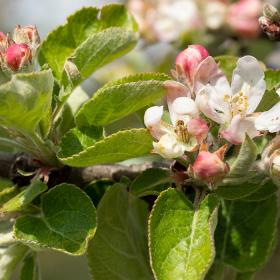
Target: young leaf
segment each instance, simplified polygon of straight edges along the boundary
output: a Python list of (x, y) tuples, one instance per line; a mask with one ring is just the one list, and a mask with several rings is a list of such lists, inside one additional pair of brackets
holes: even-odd
[(108, 279), (112, 280), (123, 279), (145, 279), (149, 280), (153, 278), (149, 263), (147, 240), (146, 232), (148, 215), (148, 208), (145, 202), (138, 199), (128, 193), (125, 186), (121, 184), (114, 184), (106, 193), (99, 204), (97, 212), (98, 218), (98, 227), (95, 235), (89, 246), (88, 253), (88, 262), (93, 279)]
[(253, 141), (252, 141), (248, 135), (246, 135), (246, 137), (241, 147), (238, 155), (236, 160), (234, 162), (230, 167), (230, 171), (227, 177), (228, 178), (239, 178), (247, 174), (251, 166), (255, 160), (257, 156), (257, 147)]
[(39, 280), (39, 274), (38, 267), (36, 261), (35, 254), (33, 253), (31, 253), (24, 258), (23, 263), (23, 264), (20, 275), (20, 280)]
[[(76, 85), (80, 83), (88, 77), (95, 71), (99, 68), (117, 58), (132, 50), (136, 43), (138, 38), (138, 36), (132, 31), (117, 27), (113, 27), (99, 32), (91, 36), (72, 53), (68, 58), (64, 68), (62, 79), (62, 84), (67, 85), (69, 81)], [(72, 74), (73, 71), (77, 71), (77, 73)]]
[[(122, 131), (111, 135), (97, 142), (93, 145), (86, 148), (80, 146), (77, 150), (77, 146), (73, 146), (73, 152), (71, 147), (73, 138), (71, 137), (72, 141), (69, 141), (68, 133), (62, 140), (60, 146), (61, 149), (58, 154), (59, 159), (64, 163), (71, 166), (80, 167), (88, 166), (96, 164), (101, 164), (117, 162), (132, 158), (138, 157), (144, 155), (149, 154), (152, 149), (152, 138), (149, 133), (146, 129), (134, 129), (130, 130)], [(80, 141), (78, 137), (77, 142)]]
[(28, 251), (28, 247), (23, 245), (24, 244), (16, 243), (6, 248), (0, 248), (0, 272), (1, 280), (10, 280), (11, 276), (15, 269), (17, 265)]
[(168, 170), (161, 169), (157, 168), (152, 168), (146, 170), (142, 173), (137, 176), (135, 180), (131, 183), (130, 188), (131, 193), (139, 197), (150, 195), (159, 195), (159, 193), (169, 187), (174, 180), (171, 177), (170, 171)]
[(0, 209), (0, 213), (7, 212), (11, 212), (20, 210), (25, 207), (30, 203), (39, 195), (45, 191), (47, 190), (47, 185), (40, 181), (36, 181), (32, 182), (30, 186), (29, 186), (17, 195), (5, 203)]
[(92, 125), (99, 126), (104, 126), (122, 118), (156, 101), (165, 95), (166, 91), (163, 85), (163, 81), (170, 79), (166, 74), (160, 74), (148, 73), (146, 74), (139, 74), (134, 76), (130, 76), (107, 84), (98, 90), (90, 100), (83, 105), (76, 115), (76, 122), (78, 126)]
[(46, 71), (36, 72), (25, 74), (19, 74), (13, 75), (11, 81), (0, 86), (0, 124), (4, 126), (10, 127), (20, 131), (28, 132), (29, 133), (34, 131), (39, 123), (48, 113), (51, 107), (52, 94), (53, 84), (54, 82), (52, 74), (50, 70)]
[(218, 226), (215, 234), (217, 257), (220, 261), (232, 266), (240, 272), (254, 272), (261, 268), (266, 262), (272, 251), (276, 235), (277, 225), (277, 197), (273, 194), (271, 197), (265, 200), (254, 202), (250, 202), (238, 200), (223, 203), (222, 214), (219, 218)]
[[(39, 56), (39, 61), (41, 65), (48, 64), (53, 71), (55, 76), (59, 80), (70, 75), (70, 82), (77, 83), (88, 77), (91, 73), (99, 67), (122, 55), (132, 49), (136, 43), (137, 39), (137, 27), (135, 21), (128, 13), (126, 9), (123, 5), (115, 4), (111, 4), (100, 9), (93, 7), (83, 8), (68, 18), (66, 24), (59, 27), (50, 33), (41, 45)], [(71, 65), (67, 68), (67, 63)], [(71, 75), (75, 76), (73, 80)], [(78, 77), (78, 81), (74, 80)]]
[[(28, 244), (56, 250), (75, 255), (82, 255), (86, 250), (89, 237), (90, 238), (94, 235), (96, 224), (96, 213), (95, 208), (90, 199), (85, 193), (75, 186), (67, 184), (61, 184), (52, 189), (42, 196), (42, 207), (43, 217), (23, 216), (17, 219), (14, 228), (14, 235), (16, 239)], [(37, 227), (33, 227), (35, 223)]]
[(219, 56), (215, 57), (215, 59), (219, 64), (219, 66), (222, 70), (226, 76), (229, 82), (230, 80), (231, 82), (232, 73), (236, 66), (237, 61), (237, 57), (228, 55), (221, 55), (223, 56)]
[(149, 243), (152, 266), (156, 279), (161, 280), (186, 279), (198, 280), (203, 279), (213, 260), (215, 255), (215, 250), (213, 242), (213, 235), (215, 227), (216, 218), (218, 203), (218, 199), (213, 195), (208, 195), (202, 202), (196, 210), (193, 205), (183, 194), (173, 189), (168, 189), (160, 194), (154, 205), (150, 218), (149, 227)]
[(264, 95), (256, 110), (258, 112), (263, 112), (268, 110), (274, 106), (274, 105), (280, 101), (280, 98), (274, 89), (270, 90), (267, 90)]

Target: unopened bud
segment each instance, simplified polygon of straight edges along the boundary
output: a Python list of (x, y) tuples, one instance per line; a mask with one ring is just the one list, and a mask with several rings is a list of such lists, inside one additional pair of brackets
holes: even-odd
[(12, 44), (12, 45), (8, 47), (5, 54), (6, 62), (7, 65), (11, 70), (16, 71), (20, 70), (23, 66), (29, 64), (32, 58), (31, 52), (30, 49), (27, 44)]
[(264, 16), (263, 16), (259, 18), (259, 22), (260, 26), (264, 33), (266, 33), (268, 37), (272, 40), (276, 40), (279, 41), (280, 39), (280, 21), (278, 22), (274, 22), (270, 20)]
[(68, 79), (72, 82), (78, 81), (81, 77), (80, 71), (79, 70), (76, 65), (76, 64), (69, 60), (66, 60), (65, 64), (64, 65), (64, 69), (67, 75)]
[(19, 44), (24, 43), (29, 45), (33, 47), (31, 48), (36, 48), (40, 43), (40, 39), (39, 34), (37, 30), (36, 26), (30, 25), (23, 27), (22, 28), (19, 24), (15, 29), (14, 31), (13, 38), (14, 41)]
[(214, 153), (208, 152), (203, 143), (201, 149), (193, 165), (190, 165), (188, 172), (191, 176), (198, 180), (205, 181), (208, 185), (212, 186), (223, 179), (229, 171), (229, 165), (223, 161), (224, 156), (227, 146), (225, 145), (215, 152)]
[(196, 71), (197, 70), (200, 63), (209, 56), (208, 52), (203, 46), (199, 45), (190, 45), (188, 48), (181, 52), (179, 54), (176, 59), (176, 65), (177, 69), (179, 72), (183, 71), (183, 72), (191, 82), (193, 78)]
[(265, 17), (271, 21), (274, 22), (279, 22), (280, 20), (280, 14), (276, 8), (270, 4), (269, 3), (265, 3), (263, 9), (263, 13), (264, 17)]

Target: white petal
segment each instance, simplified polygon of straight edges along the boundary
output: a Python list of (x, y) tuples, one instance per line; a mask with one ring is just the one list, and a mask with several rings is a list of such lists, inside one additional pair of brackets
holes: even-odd
[(161, 124), (161, 120), (163, 113), (163, 106), (154, 106), (149, 108), (145, 111), (144, 118), (144, 123), (145, 125), (149, 130), (152, 136), (157, 139), (161, 139), (159, 138), (166, 133), (165, 129)]
[(233, 95), (241, 93), (245, 94), (248, 98), (248, 107), (247, 112), (248, 114), (253, 113), (259, 104), (265, 92), (266, 88), (266, 84), (264, 78), (264, 72), (261, 67), (257, 59), (252, 56), (244, 56), (237, 61), (237, 68), (233, 71), (232, 82), (232, 93)]
[(272, 133), (280, 131), (280, 102), (275, 105), (268, 111), (261, 113), (256, 119), (256, 121), (255, 125), (258, 130), (262, 131), (266, 131), (266, 130)]
[(251, 138), (253, 138), (259, 135), (259, 132), (256, 130), (255, 125), (256, 116), (249, 117), (245, 117), (245, 118), (241, 117), (241, 115), (237, 115), (233, 117), (231, 122), (227, 129), (220, 131), (220, 136), (225, 139), (231, 143), (236, 145), (240, 144), (244, 141), (246, 134)]
[(182, 145), (178, 144), (178, 142), (176, 136), (172, 134), (166, 134), (161, 137), (159, 142), (155, 143), (157, 142), (153, 142), (154, 152), (160, 154), (163, 158), (167, 158), (170, 159), (179, 157), (183, 155), (184, 154), (184, 150)]
[(186, 97), (179, 97), (174, 100), (170, 109), (170, 115), (173, 125), (176, 125), (177, 120), (183, 120), (186, 124), (190, 118), (198, 117), (199, 113), (198, 109), (196, 105), (195, 101), (190, 98)]
[(154, 126), (159, 125), (163, 114), (163, 106), (154, 106), (149, 108), (145, 111), (144, 118), (144, 123), (147, 128)]
[(278, 95), (279, 97), (280, 95), (280, 89), (279, 87), (276, 91), (276, 92)]
[(196, 97), (196, 103), (199, 109), (203, 114), (217, 123), (222, 124), (230, 121), (231, 117), (231, 113), (229, 101), (230, 101), (230, 92), (225, 92), (223, 87), (220, 88), (215, 86), (207, 85), (199, 91)]

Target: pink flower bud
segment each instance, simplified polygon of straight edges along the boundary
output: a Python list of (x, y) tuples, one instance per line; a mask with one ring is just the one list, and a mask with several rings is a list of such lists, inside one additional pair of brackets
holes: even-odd
[(187, 127), (188, 132), (192, 135), (195, 136), (199, 144), (206, 138), (209, 130), (209, 128), (206, 122), (202, 119), (198, 118), (199, 119), (192, 119), (188, 122)]
[(203, 46), (199, 45), (190, 45), (188, 48), (181, 52), (179, 54), (176, 59), (176, 66), (179, 71), (183, 71), (190, 81), (192, 81), (196, 71), (197, 70), (199, 65), (203, 60), (209, 56), (208, 52)]
[(6, 63), (9, 68), (14, 71), (18, 71), (23, 65), (27, 64), (31, 61), (31, 57), (32, 58), (30, 49), (27, 44), (13, 44), (7, 48), (5, 56), (6, 56)]
[(203, 181), (210, 185), (213, 185), (219, 181), (221, 181), (229, 171), (229, 166), (223, 160), (227, 145), (222, 146), (220, 149), (213, 153), (207, 151), (205, 144), (202, 144), (198, 155), (193, 165), (190, 166), (188, 171), (190, 175), (196, 179)]
[(258, 17), (260, 16), (262, 8), (262, 2), (259, 0), (239, 0), (239, 1), (231, 5), (229, 9), (228, 20), (229, 25), (233, 30), (241, 36), (248, 38), (254, 37), (258, 35), (260, 30), (258, 21)]

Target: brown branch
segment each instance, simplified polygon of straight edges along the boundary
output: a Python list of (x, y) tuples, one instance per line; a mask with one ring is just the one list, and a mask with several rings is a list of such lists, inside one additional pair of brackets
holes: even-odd
[(84, 168), (73, 168), (70, 176), (68, 181), (79, 186), (84, 185), (94, 180), (105, 178), (115, 181), (120, 181), (121, 177), (125, 176), (131, 179), (133, 179), (142, 172), (150, 168), (168, 168), (171, 164), (167, 162), (147, 162), (147, 163), (131, 165), (132, 166), (116, 165), (97, 165)]
[[(121, 177), (125, 176), (131, 179), (135, 178), (139, 174), (145, 170), (151, 168), (170, 168), (170, 162), (146, 162), (146, 163), (127, 166), (117, 164), (115, 165), (98, 165), (82, 168), (66, 168), (59, 170), (55, 171), (51, 174), (57, 178), (52, 178), (52, 182), (56, 184), (61, 183), (63, 180), (77, 185), (78, 186), (82, 186), (94, 180), (104, 178), (109, 179), (115, 181), (119, 181)], [(24, 160), (24, 165), (28, 166), (29, 161), (27, 156), (23, 154), (15, 154), (0, 152), (0, 177), (11, 178), (9, 179), (13, 179), (16, 171), (15, 164), (16, 161)]]

